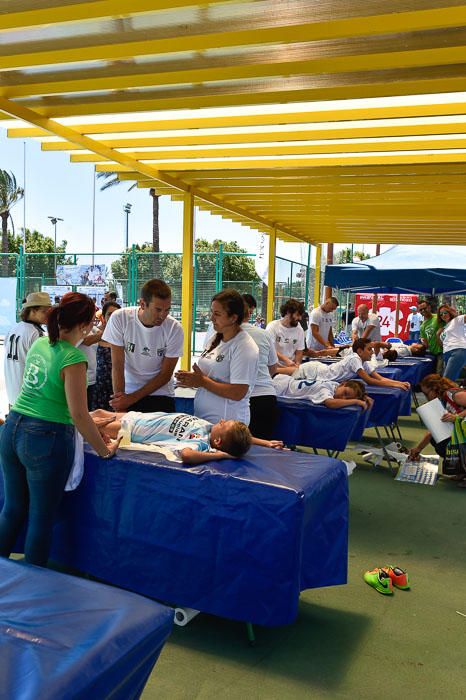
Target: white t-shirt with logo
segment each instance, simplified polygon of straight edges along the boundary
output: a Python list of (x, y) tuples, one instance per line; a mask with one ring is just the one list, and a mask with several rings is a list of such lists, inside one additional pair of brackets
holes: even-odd
[(466, 326), (464, 320), (464, 315), (460, 315), (453, 319), (449, 322), (440, 336), (443, 344), (443, 352), (445, 353), (455, 349), (466, 349)]
[(412, 312), (408, 315), (407, 320), (410, 333), (411, 332), (420, 332), (420, 327), (423, 321), (423, 317), (420, 313), (416, 312)]
[(334, 397), (335, 391), (338, 386), (338, 382), (330, 381), (322, 381), (314, 379), (298, 378), (294, 378), (283, 374), (279, 374), (274, 377), (273, 381), (277, 392), (277, 396), (285, 398), (295, 399), (296, 398), (309, 400), (314, 404), (321, 404), (326, 400)]
[(341, 360), (328, 365), (318, 361), (312, 361), (304, 363), (293, 373), (293, 378), (305, 379), (319, 381), (331, 381), (339, 383), (350, 379), (354, 379), (357, 375), (358, 371), (362, 369), (370, 375), (375, 369), (367, 362), (363, 362), (357, 353), (352, 353), (347, 355)]
[(396, 343), (394, 344), (393, 345), (393, 349), (397, 352), (398, 356), (398, 357), (402, 358), (411, 357), (412, 355), (411, 347), (402, 343)]
[(278, 363), (278, 359), (274, 344), (269, 334), (263, 329), (245, 322), (242, 327), (254, 341), (258, 347), (259, 353), (257, 375), (251, 397), (275, 395), (275, 388), (268, 368)]
[(357, 316), (354, 319), (352, 323), (352, 332), (355, 332), (360, 339), (368, 326), (374, 326), (368, 337), (372, 341), (381, 341), (380, 321), (377, 315), (373, 313), (369, 313), (368, 318), (364, 321)]
[[(150, 380), (159, 374), (164, 357), (173, 358), (181, 357), (183, 353), (183, 330), (181, 325), (175, 318), (168, 316), (160, 326), (148, 327), (144, 326), (138, 317), (138, 307), (128, 307), (116, 311), (112, 314), (105, 328), (102, 339), (116, 346), (124, 347), (125, 355), (125, 393), (131, 393), (142, 387)], [(174, 387), (173, 378), (169, 381), (150, 395), (174, 396)]]
[(320, 306), (311, 312), (309, 320), (309, 328), (307, 334), (307, 344), (309, 348), (316, 350), (323, 349), (325, 346), (315, 339), (312, 333), (311, 325), (318, 325), (318, 331), (324, 341), (328, 341), (329, 335), (334, 323), (335, 317), (334, 312), (325, 312)]
[(194, 401), (194, 414), (212, 423), (216, 423), (221, 419), (227, 419), (239, 420), (248, 425), (250, 420), (249, 398), (253, 390), (257, 374), (259, 351), (257, 345), (245, 331), (240, 330), (235, 337), (226, 342), (221, 341), (218, 346), (211, 351), (207, 348), (202, 354), (197, 363), (202, 372), (215, 381), (233, 384), (243, 384), (248, 385), (248, 390), (243, 399), (237, 401), (219, 396), (203, 388), (197, 389)]
[(4, 371), (5, 383), (8, 399), (10, 406), (14, 404), (21, 390), (27, 353), (32, 344), (40, 337), (45, 334), (40, 325), (30, 322), (20, 321), (11, 328), (5, 337), (4, 344)]
[[(300, 323), (295, 327), (287, 327), (283, 325), (280, 319), (269, 322), (265, 330), (270, 336), (275, 346), (276, 351), (294, 361), (296, 351), (304, 350), (305, 344), (305, 335)], [(281, 366), (284, 364), (280, 362)]]

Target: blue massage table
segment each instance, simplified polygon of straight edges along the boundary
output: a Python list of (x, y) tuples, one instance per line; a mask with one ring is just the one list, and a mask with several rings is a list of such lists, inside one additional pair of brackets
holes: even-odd
[(147, 680), (171, 631), (173, 622), (173, 610), (154, 602), (121, 590), (10, 560), (0, 558), (0, 697), (10, 700), (68, 700), (82, 698), (89, 700), (135, 700), (140, 697)]
[(307, 446), (316, 449), (327, 449), (333, 456), (346, 449), (348, 442), (360, 439), (369, 421), (371, 410), (363, 410), (356, 406), (338, 409), (331, 409), (321, 405), (316, 405), (304, 399), (294, 399), (278, 398), (279, 418), (277, 425), (277, 439), (281, 439), (285, 444)]
[(171, 462), (156, 453), (121, 451), (113, 460), (102, 460), (89, 450), (85, 456), (85, 476), (78, 489), (66, 495), (54, 533), (51, 558), (107, 582), (150, 597), (231, 619), (269, 626), (291, 623), (296, 619), (300, 590), (342, 584), (347, 581), (348, 512), (347, 466), (341, 461), (315, 455), (253, 447), (244, 459), (226, 460), (188, 467)]

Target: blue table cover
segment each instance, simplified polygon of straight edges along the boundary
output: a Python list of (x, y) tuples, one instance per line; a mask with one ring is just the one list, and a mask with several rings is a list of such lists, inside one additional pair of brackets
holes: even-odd
[(121, 451), (113, 460), (102, 460), (93, 453), (86, 452), (84, 480), (76, 491), (65, 495), (60, 517), (54, 531), (52, 558), (105, 581), (160, 600), (229, 618), (271, 626), (291, 623), (296, 617), (300, 590), (346, 583), (347, 573), (348, 506), (347, 472), (344, 462), (326, 457), (254, 447), (244, 460), (226, 460), (188, 467), (170, 462), (156, 453)]
[(90, 700), (131, 700), (139, 698), (153, 667), (172, 628), (173, 610), (128, 592), (15, 561), (0, 559), (0, 697), (10, 700), (75, 700), (83, 698)]
[(398, 416), (407, 416), (411, 414), (411, 401), (412, 397), (411, 392), (392, 387), (366, 386), (367, 393), (374, 401), (368, 423), (367, 427), (382, 426), (390, 425), (397, 422)]
[(321, 405), (315, 405), (306, 400), (278, 398), (279, 415), (276, 436), (287, 444), (293, 444), (340, 451), (344, 450), (350, 440), (359, 440), (369, 420), (370, 410), (364, 411), (355, 405), (340, 409), (331, 409)]

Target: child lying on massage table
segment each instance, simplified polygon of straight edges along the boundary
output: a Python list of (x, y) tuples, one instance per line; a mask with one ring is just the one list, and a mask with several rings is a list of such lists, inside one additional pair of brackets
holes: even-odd
[(275, 374), (273, 381), (278, 397), (295, 399), (296, 398), (309, 400), (314, 404), (323, 404), (327, 407), (336, 409), (356, 405), (365, 409), (372, 405), (373, 401), (366, 393), (364, 384), (357, 380), (350, 380), (341, 384), (331, 381), (320, 381), (305, 379), (298, 379), (281, 374)]
[(208, 461), (243, 456), (252, 444), (278, 449), (283, 449), (283, 442), (276, 440), (263, 440), (252, 437), (248, 428), (244, 423), (234, 420), (221, 420), (214, 425), (203, 419), (183, 413), (165, 413), (161, 412), (149, 413), (132, 412), (124, 413), (114, 413), (100, 408), (90, 413), (104, 439), (112, 439), (123, 436), (123, 445), (126, 437), (129, 442), (155, 446), (166, 448), (185, 464), (198, 464)]
[(283, 374), (290, 374), (296, 379), (306, 379), (320, 382), (324, 381), (341, 382), (358, 377), (368, 384), (375, 386), (399, 388), (406, 391), (410, 389), (410, 383), (390, 379), (381, 376), (370, 363), (373, 352), (373, 343), (368, 339), (359, 338), (353, 343), (352, 350), (339, 361), (329, 365), (314, 361), (301, 364), (297, 369), (287, 368), (280, 369)]

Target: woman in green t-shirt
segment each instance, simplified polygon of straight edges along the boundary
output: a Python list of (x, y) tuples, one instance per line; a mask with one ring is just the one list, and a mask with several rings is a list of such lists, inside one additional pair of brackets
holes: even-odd
[(72, 292), (64, 295), (60, 303), (50, 311), (47, 322), (48, 336), (36, 340), (27, 354), (22, 389), (1, 429), (0, 442), (0, 459), (4, 478), (5, 500), (0, 517), (0, 555), (8, 558), (24, 523), (28, 521), (24, 551), (27, 562), (41, 566), (46, 566), (49, 553), (53, 522), (74, 460), (74, 425), (101, 457), (108, 458), (114, 455), (118, 447), (118, 441), (104, 442), (88, 411), (86, 388), (86, 357), (77, 347), (91, 329), (95, 313), (95, 305), (87, 295)]

